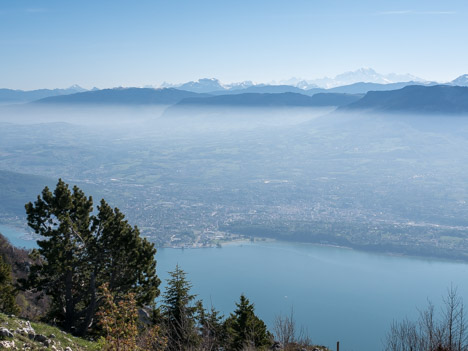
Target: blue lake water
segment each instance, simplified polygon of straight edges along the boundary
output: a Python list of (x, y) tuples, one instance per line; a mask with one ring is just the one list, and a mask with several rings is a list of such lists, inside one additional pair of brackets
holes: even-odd
[[(416, 318), (418, 314), (417, 308), (422, 309), (426, 306), (428, 298), (439, 307), (448, 288), (452, 285), (458, 288), (458, 293), (468, 303), (468, 264), (445, 261), (374, 254), (339, 248), (305, 244), (277, 242), (257, 242), (226, 245), (221, 248), (201, 249), (159, 249), (157, 254), (158, 272), (163, 281), (162, 292), (168, 271), (174, 269), (177, 263), (188, 273), (188, 279), (193, 283), (193, 291), (208, 307), (212, 305), (226, 315), (233, 311), (242, 292), (255, 304), (257, 314), (272, 328), (275, 315), (286, 314), (293, 308), (297, 324), (306, 327), (314, 343), (330, 346), (333, 350), (339, 339), (342, 351), (373, 351), (382, 349), (382, 341), (393, 320), (400, 320), (406, 317)], [(10, 227), (0, 225), (0, 231), (16, 245), (30, 247), (35, 243), (23, 240), (25, 234)]]
[(458, 288), (458, 292), (468, 303), (468, 265), (461, 263), (372, 254), (347, 249), (294, 243), (275, 242), (271, 243), (247, 243), (240, 245), (228, 245), (218, 249), (160, 249), (157, 253), (159, 276), (167, 278), (166, 271), (173, 270), (177, 262), (188, 274), (188, 278), (193, 284), (193, 291), (208, 305), (212, 304), (227, 315), (235, 308), (234, 303), (243, 292), (255, 305), (258, 314), (271, 328), (276, 314), (289, 314), (292, 306), (298, 324), (307, 328), (313, 342), (329, 346), (335, 350), (336, 341), (340, 340), (340, 350), (370, 351), (383, 349), (382, 341), (393, 320), (400, 320), (406, 317), (417, 318), (417, 308), (426, 308), (428, 298), (437, 305), (441, 305), (442, 298), (452, 284)]

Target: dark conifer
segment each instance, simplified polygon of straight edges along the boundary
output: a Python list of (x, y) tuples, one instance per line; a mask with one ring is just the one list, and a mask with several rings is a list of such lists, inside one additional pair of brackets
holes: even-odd
[(190, 282), (186, 279), (186, 274), (177, 264), (175, 270), (169, 273), (171, 278), (167, 280), (168, 285), (163, 296), (162, 313), (165, 321), (168, 339), (168, 348), (171, 350), (181, 350), (190, 349), (196, 347), (200, 342), (196, 327), (196, 318), (197, 306), (194, 302), (196, 296), (191, 294), (190, 290), (192, 286)]
[(201, 341), (201, 349), (206, 350), (217, 350), (223, 347), (225, 342), (225, 335), (223, 325), (223, 316), (213, 306), (209, 311), (205, 310), (201, 302), (199, 302), (198, 309), (198, 318), (200, 331)]
[(26, 287), (31, 287), (43, 292), (52, 298), (52, 307), (49, 317), (60, 323), (64, 329), (83, 335), (95, 325), (96, 313), (99, 306), (97, 291), (103, 284), (108, 283), (110, 292), (118, 299), (133, 292), (139, 305), (152, 304), (159, 293), (158, 287), (160, 282), (156, 274), (155, 250), (154, 245), (141, 238), (137, 227), (131, 227), (117, 208), (113, 209), (103, 200), (98, 208), (98, 215), (93, 215), (93, 198), (87, 197), (76, 185), (71, 192), (68, 186), (60, 179), (53, 193), (46, 187), (34, 203), (27, 203), (26, 208), (28, 225), (45, 239), (38, 241), (39, 248), (35, 253), (40, 263), (33, 266)]
[(230, 349), (235, 350), (240, 350), (247, 348), (266, 349), (271, 345), (272, 337), (263, 321), (254, 314), (254, 306), (242, 293), (239, 303), (236, 303), (237, 308), (225, 322), (226, 333), (229, 340)]
[(14, 287), (12, 285), (11, 268), (8, 264), (4, 262), (2, 256), (0, 256), (0, 312), (8, 314), (16, 314), (20, 311), (15, 301), (15, 297), (16, 295)]

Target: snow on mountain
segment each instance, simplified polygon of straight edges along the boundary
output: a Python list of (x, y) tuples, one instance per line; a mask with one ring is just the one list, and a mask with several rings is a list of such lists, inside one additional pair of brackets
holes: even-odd
[(250, 81), (242, 81), (244, 82), (240, 82), (223, 85), (228, 89), (231, 90), (236, 90), (249, 88), (250, 87), (256, 85), (254, 82)]
[(449, 83), (452, 85), (461, 86), (468, 86), (468, 74), (465, 74), (458, 77)]
[(320, 79), (310, 80), (308, 82), (323, 88), (330, 88), (352, 84), (360, 82), (370, 83), (387, 84), (400, 82), (417, 81), (423, 82), (425, 80), (409, 74), (399, 74), (391, 73), (386, 75), (378, 73), (371, 68), (361, 68), (355, 71), (351, 71), (340, 74), (333, 78), (325, 77)]
[(390, 83), (405, 82), (419, 82), (423, 83), (427, 81), (426, 80), (410, 74), (399, 74), (391, 73), (384, 76), (392, 82)]
[(177, 89), (194, 92), (199, 93), (208, 93), (210, 92), (226, 90), (226, 89), (221, 83), (218, 79), (212, 78), (204, 78), (197, 81), (191, 81), (183, 84), (177, 87)]
[(86, 89), (85, 89), (80, 86), (76, 84), (73, 85), (66, 89), (65, 90), (77, 92), (83, 92), (88, 90)]
[(302, 80), (295, 85), (296, 87), (301, 89), (306, 90), (312, 89), (319, 88), (319, 86), (315, 84), (309, 82), (305, 80)]
[(157, 88), (174, 88), (180, 85), (179, 83), (179, 85), (171, 83), (165, 81)]
[(174, 88), (199, 93), (209, 93), (247, 89), (256, 86), (276, 86), (276, 85), (296, 87), (305, 90), (317, 88), (331, 88), (359, 83), (363, 82), (368, 83), (387, 84), (405, 82), (425, 82), (425, 80), (409, 74), (399, 74), (391, 73), (386, 75), (378, 73), (371, 68), (361, 68), (355, 71), (351, 71), (340, 74), (333, 78), (326, 77), (322, 78), (309, 80), (293, 77), (289, 79), (274, 81), (264, 84), (255, 83), (251, 81), (246, 81), (234, 83), (224, 84), (215, 78), (205, 78), (181, 84), (172, 84), (165, 82), (159, 88)]

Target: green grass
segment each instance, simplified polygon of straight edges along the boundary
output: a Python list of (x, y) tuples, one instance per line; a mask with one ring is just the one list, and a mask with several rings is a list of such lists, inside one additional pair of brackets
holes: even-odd
[[(58, 350), (69, 347), (74, 351), (88, 351), (100, 350), (100, 345), (96, 342), (91, 341), (75, 337), (62, 331), (58, 328), (42, 323), (31, 322), (31, 326), (35, 331), (36, 335), (41, 334), (49, 337), (52, 333), (56, 337), (52, 339)], [(29, 345), (31, 350), (53, 350), (51, 347), (47, 348), (41, 343), (36, 341), (32, 341), (26, 336), (14, 333), (14, 338), (15, 344), (18, 349), (22, 349), (24, 345)], [(23, 320), (17, 317), (10, 317), (0, 313), (0, 326), (12, 330), (25, 327), (26, 320)], [(7, 338), (6, 338), (6, 340), (12, 340)]]

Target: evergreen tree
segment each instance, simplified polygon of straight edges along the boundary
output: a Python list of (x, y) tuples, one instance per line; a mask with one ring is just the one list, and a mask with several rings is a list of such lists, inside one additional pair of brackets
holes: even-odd
[(99, 306), (97, 291), (103, 284), (108, 283), (110, 291), (117, 300), (129, 293), (134, 293), (138, 305), (151, 304), (159, 293), (158, 287), (160, 282), (156, 274), (155, 247), (145, 239), (140, 238), (138, 227), (131, 227), (117, 208), (112, 209), (103, 199), (98, 207), (98, 215), (93, 215), (93, 198), (87, 197), (76, 185), (71, 192), (68, 186), (60, 179), (53, 193), (46, 187), (34, 203), (27, 203), (26, 209), (28, 225), (45, 239), (38, 241), (39, 248), (35, 253), (40, 263), (33, 266), (25, 287), (32, 287), (50, 296), (52, 300), (52, 307), (49, 315), (68, 331), (74, 331), (82, 336), (95, 324), (96, 312)]
[(242, 293), (239, 303), (236, 303), (237, 308), (225, 322), (225, 326), (230, 350), (241, 350), (247, 347), (254, 347), (257, 349), (267, 349), (271, 344), (272, 334), (268, 331), (264, 322), (255, 315), (254, 310), (254, 306)]
[(169, 273), (171, 278), (167, 280), (167, 287), (163, 297), (162, 314), (166, 325), (168, 340), (168, 348), (171, 350), (183, 350), (193, 348), (199, 343), (199, 337), (196, 328), (196, 318), (197, 307), (194, 303), (195, 295), (190, 294), (191, 284), (186, 278), (186, 274), (177, 264), (175, 270)]
[(218, 350), (224, 345), (225, 335), (222, 321), (223, 317), (219, 312), (212, 307), (209, 311), (205, 310), (201, 302), (199, 302), (198, 307), (199, 312), (198, 318), (199, 322), (201, 339), (201, 349), (206, 350)]
[(20, 311), (15, 301), (15, 297), (16, 295), (14, 287), (12, 285), (11, 268), (3, 259), (0, 255), (0, 312), (8, 314), (16, 314)]

